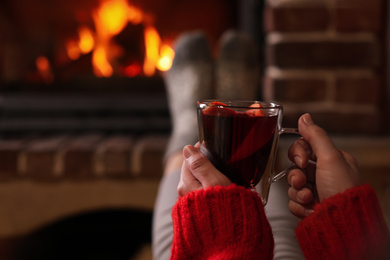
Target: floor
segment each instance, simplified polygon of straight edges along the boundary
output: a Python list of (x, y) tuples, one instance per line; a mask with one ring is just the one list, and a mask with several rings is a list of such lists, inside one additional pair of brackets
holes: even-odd
[[(0, 260), (60, 260), (71, 259), (76, 260), (81, 259), (86, 260), (90, 259), (97, 260), (151, 260), (151, 227), (152, 213), (148, 212), (129, 210), (111, 210), (105, 211), (93, 212), (69, 218), (43, 228), (25, 237), (8, 241), (7, 255), (0, 256)], [(7, 246), (6, 242), (0, 248)]]
[(151, 260), (153, 259), (152, 252), (151, 244), (149, 242), (148, 244), (144, 244), (139, 250), (133, 257), (131, 260)]

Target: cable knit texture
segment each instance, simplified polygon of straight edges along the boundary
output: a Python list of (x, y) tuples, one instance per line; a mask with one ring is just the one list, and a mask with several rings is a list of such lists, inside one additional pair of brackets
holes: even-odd
[(363, 186), (355, 187), (325, 200), (314, 208), (314, 212), (308, 217), (301, 221), (296, 231), (299, 242), (306, 259), (387, 259), (385, 250), (390, 246), (390, 237), (378, 200), (374, 191), (368, 184)]
[(273, 254), (274, 242), (271, 228), (266, 218), (263, 206), (258, 194), (254, 192), (233, 184), (228, 187), (215, 187), (202, 190), (194, 191), (179, 199), (172, 212), (174, 227), (174, 238), (171, 259), (255, 259), (273, 259)]
[[(228, 187), (217, 187), (191, 192), (177, 201), (172, 213), (174, 228), (174, 236), (171, 259), (273, 259), (274, 242), (271, 229), (258, 194), (233, 184)], [(314, 213), (300, 222), (296, 230), (298, 241), (306, 259), (390, 259), (386, 252), (390, 245), (390, 235), (374, 190), (368, 184), (363, 186), (355, 187), (332, 197), (315, 206)]]

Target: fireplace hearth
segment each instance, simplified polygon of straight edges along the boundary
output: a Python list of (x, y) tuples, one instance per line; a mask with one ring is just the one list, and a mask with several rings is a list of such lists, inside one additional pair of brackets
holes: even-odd
[(49, 92), (46, 85), (12, 86), (13, 91), (3, 91), (0, 104), (0, 134), (4, 137), (11, 135), (19, 135), (61, 133), (67, 132), (74, 133), (85, 131), (99, 131), (105, 133), (123, 133), (144, 134), (150, 132), (154, 132), (167, 135), (171, 129), (170, 117), (165, 92), (164, 83), (160, 77), (152, 78), (112, 78), (98, 79), (94, 78), (82, 79), (64, 84), (52, 85)]

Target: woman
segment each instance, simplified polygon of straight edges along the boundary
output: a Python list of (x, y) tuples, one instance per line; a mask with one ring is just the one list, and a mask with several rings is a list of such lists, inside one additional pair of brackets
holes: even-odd
[[(371, 187), (361, 184), (357, 163), (352, 156), (336, 148), (324, 130), (315, 124), (308, 113), (300, 118), (298, 125), (302, 138), (296, 141), (289, 150), (289, 158), (301, 169), (294, 169), (288, 175), (288, 181), (291, 186), (287, 192), (290, 198), (289, 209), (293, 214), (302, 218), (296, 230), (297, 239), (306, 259), (389, 259), (385, 252), (390, 244), (390, 235), (375, 193)], [(178, 188), (179, 198), (172, 211), (174, 234), (171, 255), (171, 259), (273, 259), (274, 240), (271, 227), (266, 217), (262, 203), (257, 193), (232, 184), (230, 180), (217, 170), (199, 150), (198, 145), (183, 148), (184, 161)], [(307, 164), (309, 160), (316, 160), (316, 168)]]

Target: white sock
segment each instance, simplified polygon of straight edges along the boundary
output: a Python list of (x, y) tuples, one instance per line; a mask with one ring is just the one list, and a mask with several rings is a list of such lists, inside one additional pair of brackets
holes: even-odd
[(165, 159), (174, 152), (182, 150), (185, 145), (190, 144), (194, 145), (198, 138), (198, 132), (196, 108), (196, 104), (198, 100), (212, 98), (213, 92), (213, 62), (207, 40), (204, 34), (197, 31), (183, 34), (178, 39), (175, 46), (175, 57), (171, 69), (165, 74), (165, 80), (167, 91), (173, 129), (171, 137), (165, 155)]
[(229, 30), (222, 35), (219, 45), (219, 54), (216, 67), (216, 98), (224, 99), (257, 100), (259, 92), (260, 78), (260, 69), (257, 50), (253, 41), (245, 33)]

